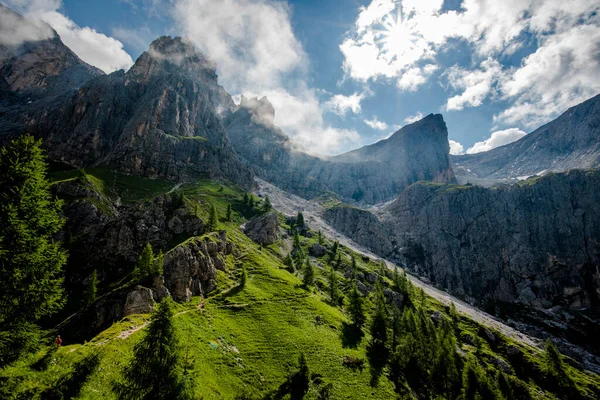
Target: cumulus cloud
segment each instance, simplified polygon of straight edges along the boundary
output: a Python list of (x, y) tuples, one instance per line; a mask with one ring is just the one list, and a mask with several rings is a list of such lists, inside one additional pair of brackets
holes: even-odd
[(384, 131), (389, 129), (389, 125), (383, 121), (379, 121), (376, 116), (373, 116), (373, 118), (369, 120), (366, 119), (362, 121), (373, 129), (378, 130)]
[(334, 95), (328, 100), (324, 104), (325, 109), (334, 113), (341, 116), (345, 115), (350, 111), (355, 114), (359, 114), (361, 111), (361, 102), (365, 96), (365, 94), (354, 93), (354, 94), (347, 96), (339, 94)]
[(511, 143), (520, 139), (526, 135), (526, 132), (516, 128), (507, 129), (498, 131), (492, 133), (489, 138), (483, 141), (476, 143), (465, 152), (468, 154), (473, 154), (488, 151), (497, 147), (505, 145)]
[[(494, 116), (498, 126), (520, 124), (531, 127), (552, 118), (558, 113), (600, 91), (600, 60), (598, 46), (600, 35), (600, 2), (585, 0), (512, 0), (506, 1), (484, 0), (463, 0), (458, 10), (443, 10), (444, 0), (372, 0), (370, 4), (360, 8), (354, 28), (349, 31), (339, 47), (344, 57), (343, 68), (347, 77), (361, 82), (382, 79), (395, 80), (398, 87), (403, 90), (414, 91), (434, 76), (438, 66), (438, 54), (448, 49), (453, 40), (466, 45), (470, 52), (470, 58), (460, 66), (451, 67), (444, 75), (450, 95), (446, 105), (446, 110), (460, 110), (466, 107), (477, 107), (487, 98), (513, 103), (510, 107)], [(534, 43), (538, 49), (520, 61), (503, 64), (507, 57), (514, 55), (526, 43)]]
[(460, 155), (464, 154), (464, 148), (462, 144), (458, 142), (453, 140), (449, 140), (450, 154), (455, 155)]
[(89, 27), (81, 27), (69, 18), (58, 11), (62, 6), (62, 0), (7, 0), (8, 6), (23, 14), (31, 20), (42, 20), (49, 24), (60, 36), (63, 42), (84, 61), (99, 68), (107, 73), (120, 69), (128, 69), (133, 63), (131, 56), (123, 50), (123, 46), (121, 42), (111, 37), (105, 35)]
[(406, 117), (404, 120), (405, 123), (410, 124), (418, 121), (422, 119), (423, 119), (424, 115), (422, 112), (417, 112), (416, 114)]
[[(357, 144), (360, 138), (356, 131), (336, 128), (326, 123), (323, 117), (323, 108), (316, 91), (308, 86), (306, 77), (309, 65), (308, 57), (292, 29), (290, 10), (286, 3), (270, 0), (172, 0), (168, 4), (180, 33), (187, 37), (203, 52), (216, 62), (220, 81), (228, 91), (249, 96), (267, 96), (276, 110), (275, 122), (296, 143), (314, 153), (333, 154), (348, 149)], [(330, 99), (331, 109), (339, 113), (360, 112), (361, 95), (344, 96), (338, 95)]]

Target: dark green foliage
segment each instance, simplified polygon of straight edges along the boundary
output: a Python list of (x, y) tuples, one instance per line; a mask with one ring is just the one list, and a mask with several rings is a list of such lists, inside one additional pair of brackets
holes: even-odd
[(351, 276), (352, 280), (354, 280), (356, 279), (357, 271), (357, 267), (356, 260), (354, 256), (352, 256), (351, 259)]
[(0, 367), (4, 366), (16, 360), (22, 356), (37, 350), (40, 344), (42, 334), (38, 326), (29, 322), (18, 322), (12, 323), (8, 322), (3, 324), (0, 334)]
[(290, 253), (284, 259), (284, 265), (285, 265), (288, 272), (294, 273), (295, 269), (294, 268), (294, 262)]
[(119, 398), (124, 400), (131, 399), (165, 400), (170, 399), (186, 399), (187, 386), (182, 369), (179, 345), (173, 321), (172, 301), (167, 296), (158, 306), (152, 316), (151, 321), (145, 331), (145, 336), (134, 348), (134, 356), (123, 372), (124, 381), (115, 383), (114, 389)]
[(230, 222), (232, 219), (232, 208), (231, 203), (228, 203), (226, 213), (226, 221)]
[(249, 209), (253, 209), (254, 207), (254, 196), (251, 194), (250, 193), (248, 200), (248, 205)]
[(309, 259), (307, 258), (305, 262), (305, 266), (303, 272), (303, 283), (306, 288), (312, 287), (314, 284), (314, 279), (315, 273), (314, 268), (311, 263)]
[(302, 228), (306, 227), (305, 226), (305, 222), (304, 217), (302, 213), (303, 212), (298, 212), (296, 219), (296, 226)]
[(332, 304), (337, 305), (339, 301), (340, 297), (337, 275), (334, 269), (330, 267), (329, 280), (329, 294)]
[(330, 382), (321, 388), (318, 395), (318, 400), (328, 400), (333, 398), (333, 386)]
[(545, 371), (548, 377), (549, 385), (553, 390), (570, 398), (575, 398), (579, 397), (573, 382), (567, 372), (560, 353), (555, 345), (550, 339), (546, 339), (544, 347), (545, 351), (544, 356)]
[(291, 376), (289, 381), (290, 385), (290, 399), (292, 400), (303, 399), (308, 391), (310, 382), (310, 372), (304, 354), (302, 353), (299, 358), (299, 366), (298, 371)]
[(163, 275), (164, 271), (164, 255), (161, 249), (156, 257), (154, 271), (153, 275), (155, 276), (159, 276)]
[(463, 387), (460, 399), (465, 400), (488, 399), (492, 400), (497, 399), (502, 399), (502, 396), (499, 391), (495, 380), (487, 375), (485, 371), (480, 367), (477, 361), (474, 357), (469, 357), (467, 360), (463, 369), (462, 380)]
[(263, 205), (263, 212), (268, 212), (272, 210), (272, 205), (268, 196), (266, 196)]
[(318, 234), (318, 243), (322, 245), (324, 244), (324, 239), (322, 234), (320, 230), (319, 229), (317, 236)]
[(246, 206), (249, 204), (249, 196), (247, 192), (245, 194), (244, 192), (243, 201), (243, 205)]
[(301, 249), (301, 245), (300, 236), (298, 231), (295, 231), (294, 233), (293, 240), (293, 244), (294, 248), (299, 249)]
[(362, 328), (366, 320), (364, 305), (364, 301), (362, 296), (353, 282), (349, 295), (348, 312), (350, 316), (352, 323), (355, 327)]
[(133, 276), (135, 281), (146, 281), (153, 276), (155, 269), (153, 252), (151, 244), (147, 243), (141, 253), (137, 263), (135, 267)]
[(65, 301), (62, 285), (62, 269), (67, 257), (59, 242), (54, 241), (53, 236), (60, 231), (64, 224), (64, 219), (60, 213), (62, 202), (51, 197), (50, 184), (46, 178), (46, 169), (45, 158), (40, 147), (41, 142), (27, 135), (15, 140), (0, 150), (0, 239), (0, 320), (0, 330), (5, 330), (8, 323), (12, 325), (19, 323), (34, 322), (61, 309)]
[[(339, 243), (336, 240), (331, 247), (328, 261), (330, 264), (333, 263), (333, 262), (338, 254)], [(337, 266), (339, 269), (339, 264)]]
[(97, 296), (97, 283), (98, 285), (97, 276), (97, 270), (93, 270), (93, 271), (89, 279), (86, 291), (84, 297), (84, 305), (87, 306), (91, 304), (96, 300)]
[(387, 333), (388, 325), (388, 319), (386, 303), (382, 285), (379, 280), (376, 285), (376, 289), (374, 295), (374, 305), (370, 328), (371, 338), (367, 350), (368, 359), (371, 365), (372, 379), (372, 383), (376, 383), (379, 375), (387, 362), (389, 352), (387, 345), (388, 338)]
[(206, 228), (210, 231), (214, 231), (217, 227), (219, 221), (216, 206), (212, 204), (210, 209), (208, 223)]

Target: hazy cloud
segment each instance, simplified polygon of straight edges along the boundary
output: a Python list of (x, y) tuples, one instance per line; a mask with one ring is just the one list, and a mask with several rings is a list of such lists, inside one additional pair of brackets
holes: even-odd
[(518, 140), (525, 136), (526, 132), (516, 128), (512, 128), (504, 130), (498, 131), (492, 133), (489, 138), (483, 141), (475, 143), (474, 145), (467, 150), (466, 154), (473, 154), (488, 151), (492, 149)]
[(405, 123), (410, 124), (418, 121), (422, 119), (423, 119), (424, 115), (422, 112), (417, 112), (417, 113), (411, 116), (406, 117), (404, 120)]
[(373, 129), (383, 131), (387, 130), (390, 128), (388, 124), (382, 121), (379, 121), (376, 116), (373, 116), (373, 118), (369, 120), (363, 120), (363, 122)]

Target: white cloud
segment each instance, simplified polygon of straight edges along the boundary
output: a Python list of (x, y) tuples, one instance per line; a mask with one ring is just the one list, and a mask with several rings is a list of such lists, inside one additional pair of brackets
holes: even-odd
[[(354, 30), (349, 31), (339, 47), (344, 57), (343, 68), (347, 77), (359, 81), (392, 79), (401, 90), (415, 90), (434, 76), (435, 69), (427, 73), (424, 66), (438, 67), (437, 54), (449, 48), (449, 40), (457, 40), (466, 45), (470, 55), (470, 67), (453, 67), (444, 75), (450, 80), (446, 88), (452, 93), (445, 107), (449, 110), (460, 110), (466, 107), (477, 107), (486, 99), (514, 101), (514, 105), (496, 115), (495, 119), (498, 124), (533, 126), (552, 118), (560, 112), (600, 91), (600, 59), (597, 45), (600, 41), (600, 2), (587, 0), (463, 0), (459, 10), (442, 10), (443, 0), (373, 0), (367, 7), (360, 7)], [(521, 60), (521, 65), (511, 67), (502, 65), (507, 56), (514, 55), (525, 43), (537, 45), (537, 51)]]
[(4, 8), (0, 8), (0, 44), (10, 46), (18, 46), (25, 42), (44, 40), (52, 37), (54, 33), (51, 27), (39, 19), (24, 19), (12, 12)]
[(475, 70), (466, 70), (456, 66), (451, 67), (445, 74), (448, 80), (449, 85), (453, 88), (463, 90), (461, 94), (448, 98), (446, 106), (446, 110), (462, 110), (465, 106), (476, 107), (481, 105), (483, 100), (488, 96), (492, 89), (493, 84), (497, 81), (503, 69), (497, 60), (489, 58), (482, 62), (479, 69)]
[(383, 131), (389, 129), (389, 125), (383, 121), (379, 121), (376, 116), (373, 116), (373, 118), (369, 120), (363, 120), (363, 122), (373, 129)]
[(411, 124), (420, 120), (423, 119), (424, 115), (422, 112), (417, 112), (417, 113), (411, 116), (406, 117), (404, 120), (405, 123), (410, 124)]
[(132, 58), (124, 50), (121, 42), (96, 31), (89, 27), (80, 27), (73, 21), (66, 16), (57, 11), (62, 7), (62, 0), (8, 0), (7, 5), (31, 19), (41, 19), (50, 25), (60, 36), (63, 42), (84, 61), (99, 68), (108, 73), (120, 69), (128, 69), (133, 63)]
[[(286, 3), (270, 0), (174, 0), (166, 3), (182, 35), (187, 37), (217, 64), (220, 83), (230, 92), (259, 97), (266, 96), (276, 109), (275, 122), (295, 143), (313, 153), (332, 154), (349, 149), (359, 143), (360, 137), (355, 131), (335, 128), (324, 122), (323, 107), (318, 100), (317, 91), (308, 86), (306, 74), (309, 66), (309, 60), (300, 42), (295, 36), (292, 28), (290, 10)], [(335, 111), (360, 112), (360, 95), (354, 95), (347, 98), (336, 97), (340, 106)]]
[(462, 144), (458, 142), (453, 140), (449, 140), (450, 154), (455, 155), (460, 155), (464, 154), (464, 148)]
[(466, 154), (473, 154), (488, 151), (492, 149), (518, 140), (525, 136), (526, 132), (516, 128), (512, 128), (504, 130), (498, 131), (492, 133), (489, 138), (483, 141), (475, 143), (474, 145), (467, 150)]
[(361, 101), (364, 99), (365, 95), (364, 93), (361, 94), (355, 93), (353, 95), (347, 96), (339, 94), (333, 96), (328, 100), (324, 104), (325, 109), (334, 113), (338, 115), (342, 116), (346, 115), (349, 110), (354, 114), (359, 114), (361, 111)]

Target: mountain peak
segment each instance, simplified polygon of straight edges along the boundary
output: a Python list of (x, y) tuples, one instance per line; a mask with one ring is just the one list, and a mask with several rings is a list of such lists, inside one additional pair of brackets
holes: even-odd
[(128, 74), (138, 80), (145, 80), (151, 76), (161, 74), (178, 74), (183, 73), (216, 80), (216, 65), (197, 49), (196, 49), (192, 43), (185, 39), (180, 37), (162, 36), (151, 43), (147, 51), (142, 54), (131, 68)]
[(257, 97), (251, 98), (245, 97), (243, 94), (241, 97), (240, 107), (246, 109), (251, 112), (254, 118), (258, 119), (261, 123), (269, 125), (274, 125), (275, 110), (272, 104), (265, 95), (260, 99)]

